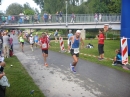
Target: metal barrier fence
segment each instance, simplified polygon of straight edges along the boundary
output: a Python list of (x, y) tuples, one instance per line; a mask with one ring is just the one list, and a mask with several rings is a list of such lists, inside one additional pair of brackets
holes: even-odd
[(66, 20), (66, 16), (64, 13), (61, 18), (60, 16), (55, 14), (49, 15), (45, 14), (47, 15), (20, 15), (4, 16), (0, 16), (0, 23), (11, 24), (26, 24), (41, 23), (67, 23), (65, 22), (70, 23), (84, 23), (99, 22), (120, 22), (121, 20), (121, 15), (119, 14), (102, 14), (101, 18), (99, 18), (99, 15), (96, 19), (94, 15), (95, 14), (75, 14), (75, 16), (73, 16), (70, 14), (67, 15), (67, 22)]

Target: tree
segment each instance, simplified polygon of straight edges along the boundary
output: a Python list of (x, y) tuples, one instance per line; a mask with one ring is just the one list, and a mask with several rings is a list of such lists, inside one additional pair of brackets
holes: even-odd
[(23, 6), (24, 14), (27, 15), (34, 15), (35, 11), (34, 9), (30, 7), (29, 3), (26, 2)]
[[(121, 11), (121, 0), (89, 0), (86, 2), (82, 2), (85, 0), (67, 0), (68, 2), (68, 13), (72, 13), (73, 12), (79, 14), (95, 13), (120, 13)], [(41, 6), (43, 10), (52, 14), (53, 12), (53, 14), (56, 13), (56, 12), (61, 10), (64, 14), (66, 10), (65, 9), (66, 5), (65, 7), (66, 4), (65, 3), (66, 0), (34, 0), (37, 4)]]
[(110, 0), (112, 1), (108, 4), (109, 12), (110, 13), (121, 13), (121, 0)]
[[(44, 8), (44, 0), (33, 0), (36, 4), (40, 6), (41, 10), (45, 9)], [(51, 0), (53, 1), (55, 0)]]
[(23, 12), (23, 8), (22, 5), (21, 5), (17, 3), (12, 3), (11, 6), (10, 4), (6, 10), (6, 14), (9, 15), (18, 15)]

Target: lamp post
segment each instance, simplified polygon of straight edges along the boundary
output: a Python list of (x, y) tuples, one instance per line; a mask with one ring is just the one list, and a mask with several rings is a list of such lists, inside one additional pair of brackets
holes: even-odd
[(67, 7), (68, 3), (67, 5), (68, 1), (67, 0), (65, 1), (66, 5), (66, 28), (68, 26), (67, 19)]

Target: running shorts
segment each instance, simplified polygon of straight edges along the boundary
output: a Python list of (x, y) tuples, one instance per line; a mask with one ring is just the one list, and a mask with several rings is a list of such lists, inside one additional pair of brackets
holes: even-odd
[(38, 40), (35, 40), (35, 43), (38, 43)]
[(79, 53), (75, 54), (74, 51), (74, 49), (71, 49), (70, 52), (72, 56), (75, 55), (77, 56), (75, 57), (79, 57)]
[(42, 50), (42, 53), (48, 54), (48, 50)]
[(20, 42), (20, 44), (24, 45), (24, 42)]

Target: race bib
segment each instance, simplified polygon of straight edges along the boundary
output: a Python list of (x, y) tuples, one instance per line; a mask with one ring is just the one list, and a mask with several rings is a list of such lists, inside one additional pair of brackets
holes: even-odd
[(47, 48), (47, 44), (45, 43), (43, 44), (42, 45), (43, 50), (44, 49)]
[(79, 48), (75, 48), (74, 51), (75, 54), (79, 53)]

